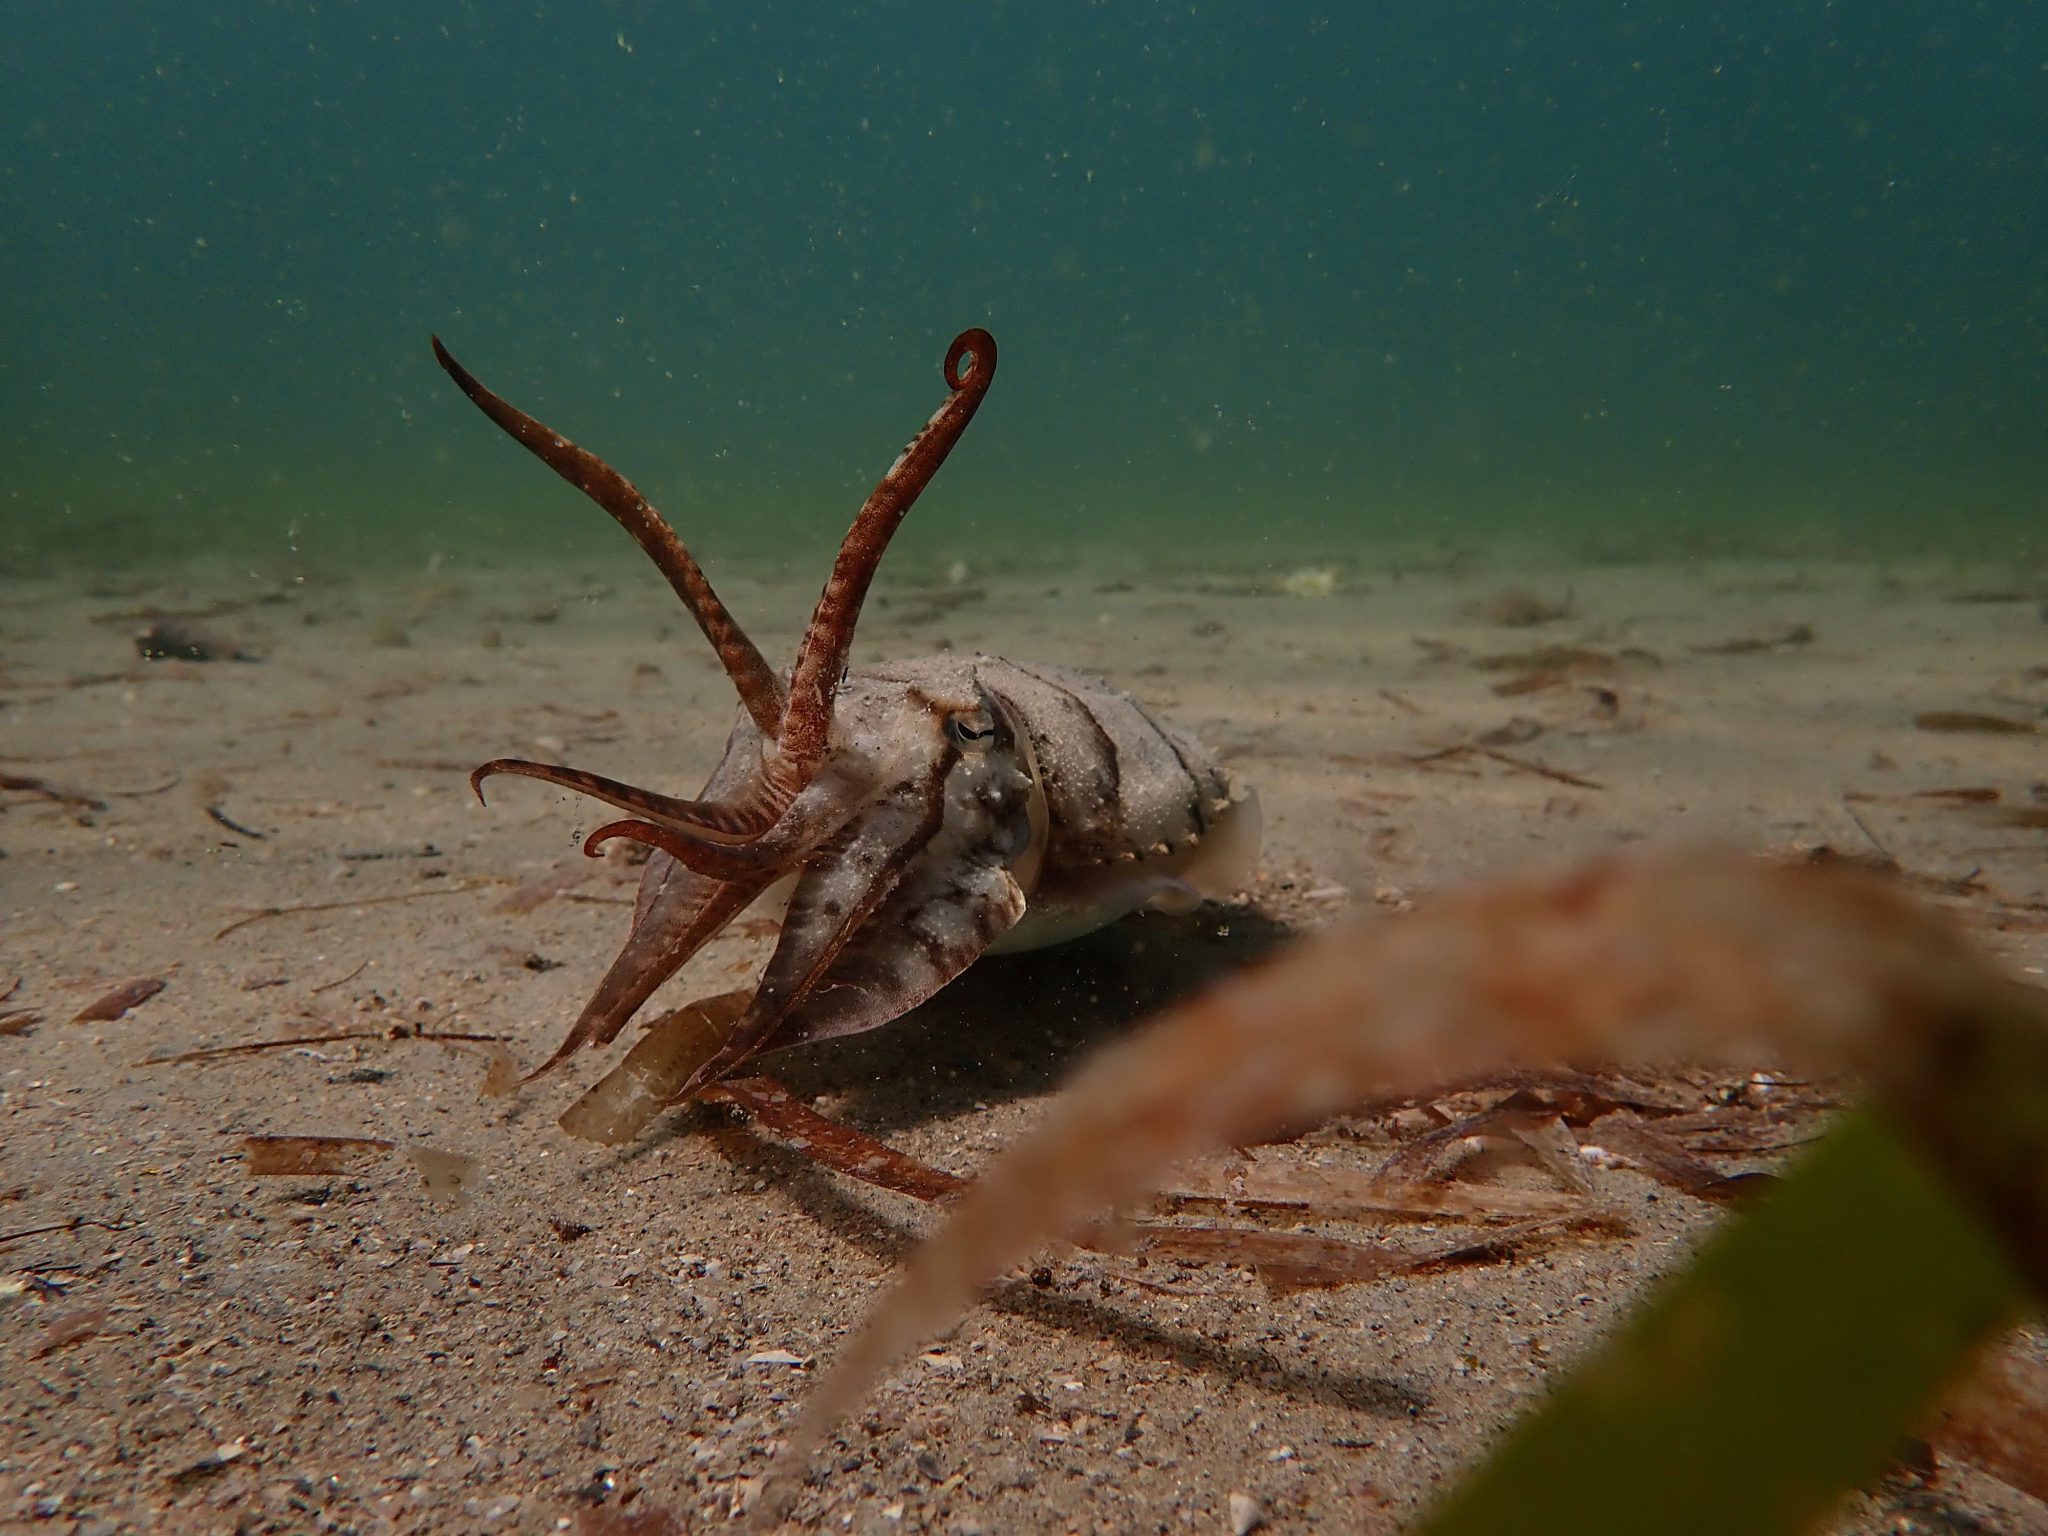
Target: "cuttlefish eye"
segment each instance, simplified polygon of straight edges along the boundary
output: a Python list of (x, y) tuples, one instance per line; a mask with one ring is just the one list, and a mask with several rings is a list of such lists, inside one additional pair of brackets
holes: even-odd
[(997, 728), (992, 717), (983, 711), (949, 714), (944, 724), (950, 739), (963, 750), (974, 751), (984, 750), (994, 742)]

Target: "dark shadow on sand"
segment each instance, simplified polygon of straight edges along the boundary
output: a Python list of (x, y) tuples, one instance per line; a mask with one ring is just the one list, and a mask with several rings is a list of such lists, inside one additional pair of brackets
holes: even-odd
[[(1416, 1380), (1318, 1366), (1310, 1369), (1286, 1362), (1257, 1345), (1226, 1342), (1159, 1324), (1134, 1310), (1018, 1280), (996, 1286), (982, 1302), (997, 1311), (1129, 1354), (1289, 1399), (1384, 1419), (1422, 1417), (1432, 1406), (1432, 1398)], [(740, 1135), (720, 1135), (710, 1138), (726, 1157), (766, 1179), (824, 1231), (894, 1268), (901, 1264), (918, 1241), (915, 1233), (890, 1221), (847, 1189), (834, 1177), (788, 1148)], [(955, 1319), (933, 1319), (935, 1332)]]
[(1047, 1093), (1063, 1080), (1078, 1057), (1174, 1001), (1267, 953), (1290, 936), (1292, 931), (1249, 906), (1209, 907), (1183, 917), (1142, 914), (1065, 945), (1014, 956), (984, 957), (924, 1005), (874, 1032), (762, 1058), (761, 1069), (778, 1077), (800, 1096), (852, 1093), (834, 1116), (873, 1134), (954, 1117), (976, 1106)]

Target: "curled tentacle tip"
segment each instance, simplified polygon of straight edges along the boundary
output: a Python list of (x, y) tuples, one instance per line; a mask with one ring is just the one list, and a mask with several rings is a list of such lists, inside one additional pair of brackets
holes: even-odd
[(484, 780), (496, 771), (496, 763), (486, 763), (473, 770), (468, 777), (469, 786), (480, 805), (487, 805), (487, 800), (482, 787)]
[(661, 829), (643, 820), (629, 818), (609, 822), (595, 829), (584, 839), (583, 852), (588, 857), (600, 857), (603, 846), (610, 841), (623, 838), (657, 848), (663, 845), (656, 839)]
[[(960, 333), (950, 345), (943, 367), (945, 381), (950, 389), (958, 391), (977, 379), (985, 383), (996, 365), (996, 345), (993, 337), (986, 329), (974, 327)], [(971, 358), (972, 366), (964, 369), (961, 364)]]
[(599, 827), (586, 836), (582, 845), (582, 852), (586, 857), (595, 858), (601, 856), (604, 844), (625, 834), (621, 829), (631, 823), (612, 822)]

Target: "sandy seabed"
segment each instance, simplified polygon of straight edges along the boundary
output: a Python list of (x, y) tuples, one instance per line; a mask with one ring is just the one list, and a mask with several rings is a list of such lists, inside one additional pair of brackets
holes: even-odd
[[(536, 756), (687, 794), (713, 763), (734, 709), (727, 683), (656, 577), (619, 566), (285, 582), (190, 568), (160, 577), (0, 580), (0, 992), (0, 1226), (0, 1527), (43, 1530), (652, 1531), (656, 1503), (695, 1527), (743, 1501), (796, 1401), (931, 1213), (817, 1169), (708, 1109), (682, 1110), (624, 1151), (574, 1142), (553, 1123), (597, 1061), (504, 1098), (480, 1092), (494, 1045), (530, 1068), (553, 1047), (624, 935), (636, 871), (624, 854), (582, 859), (596, 809), (537, 784), (500, 780), (480, 808), (464, 775), (488, 756)], [(1995, 570), (1726, 559), (1562, 569), (1356, 563), (1324, 575), (1064, 566), (883, 572), (855, 659), (975, 649), (1100, 671), (1193, 732), (1261, 790), (1267, 850), (1243, 900), (1183, 919), (1139, 918), (1066, 948), (985, 963), (895, 1027), (774, 1062), (805, 1100), (932, 1163), (967, 1173), (1028, 1126), (1077, 1054), (1218, 970), (1359, 900), (1391, 909), (1466, 877), (1660, 838), (1889, 856), (2018, 968), (2048, 966), (2048, 626), (2038, 579)], [(798, 1513), (831, 1531), (1227, 1531), (1254, 1509), (1271, 1530), (1395, 1530), (1713, 1225), (1720, 1211), (1624, 1166), (1594, 1166), (1594, 1193), (1632, 1233), (1559, 1237), (1501, 1261), (1276, 1299), (1246, 1272), (1069, 1254), (1008, 1285), (843, 1425)], [(2048, 1531), (2048, 1511), (1964, 1465), (1859, 1495), (1844, 1530)], [(254, 1178), (241, 1148), (248, 1134), (369, 1136), (474, 1158), (467, 1197), (447, 1203), (396, 1153), (340, 1175)], [(720, 585), (771, 657), (789, 654), (816, 584), (739, 570)], [(755, 923), (716, 941), (665, 996), (730, 990), (759, 967), (771, 938)], [(1289, 1154), (1375, 1166), (1426, 1118), (1317, 1132)], [(134, 636), (152, 622), (198, 625), (216, 659), (140, 659)], [(117, 1020), (74, 1022), (103, 993), (144, 977), (166, 984)], [(1315, 1231), (1426, 1244), (1432, 1228), (1310, 1221)], [(319, 1034), (351, 1038), (167, 1064), (178, 1053)], [(1703, 1105), (1741, 1080), (1677, 1083)]]

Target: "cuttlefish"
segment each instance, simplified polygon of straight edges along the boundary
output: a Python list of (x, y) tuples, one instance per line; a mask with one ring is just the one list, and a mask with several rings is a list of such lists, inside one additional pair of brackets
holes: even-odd
[(588, 835), (586, 853), (625, 838), (650, 848), (627, 941), (539, 1077), (584, 1047), (608, 1045), (654, 993), (746, 908), (782, 902), (780, 936), (755, 989), (731, 1008), (667, 1088), (677, 1102), (767, 1051), (872, 1030), (918, 1006), (984, 953), (1047, 945), (1088, 932), (1144, 907), (1183, 911), (1242, 885), (1259, 850), (1257, 797), (1195, 742), (1114, 687), (1071, 671), (988, 656), (933, 655), (850, 670), (849, 657), (863, 603), (891, 537), (981, 407), (997, 367), (995, 339), (978, 327), (955, 338), (942, 365), (948, 395), (880, 480), (852, 524), (788, 672), (773, 669), (719, 598), (676, 532), (632, 484), (606, 463), (489, 391), (434, 339), (436, 359), (486, 416), (610, 514), (654, 562), (714, 648), (742, 706), (716, 770), (693, 799), (561, 765), (498, 757), (473, 771), (472, 788), (499, 774), (535, 778), (626, 812)]

